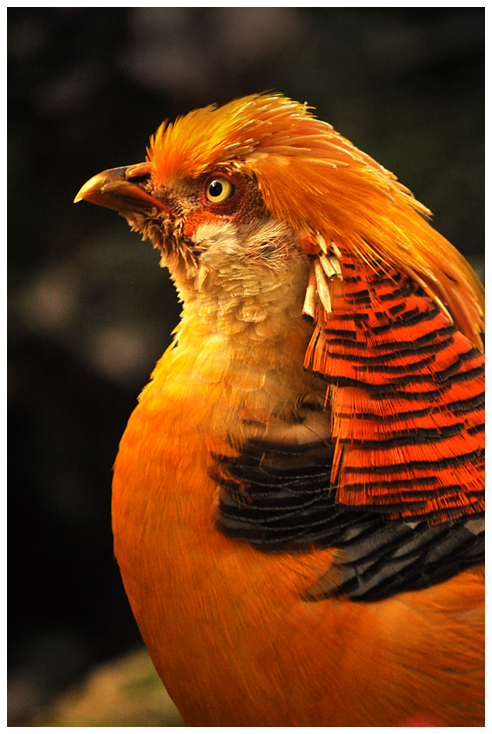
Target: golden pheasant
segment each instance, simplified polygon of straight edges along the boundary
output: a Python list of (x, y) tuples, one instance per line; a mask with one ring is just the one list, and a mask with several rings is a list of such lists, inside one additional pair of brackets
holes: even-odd
[(160, 127), (150, 142), (146, 162), (102, 172), (88, 181), (76, 196), (116, 210), (160, 251), (184, 306), (173, 344), (158, 363), (123, 436), (114, 469), (113, 512), (115, 551), (132, 609), (157, 671), (189, 726), (478, 726), (483, 724), (483, 646), (484, 416), (483, 293), (479, 281), (460, 254), (428, 224), (428, 211), (394, 176), (313, 115), (308, 106), (268, 93), (198, 110)]

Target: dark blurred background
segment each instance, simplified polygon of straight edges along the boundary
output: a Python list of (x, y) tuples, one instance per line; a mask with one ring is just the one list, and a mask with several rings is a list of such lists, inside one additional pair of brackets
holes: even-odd
[(156, 361), (166, 347), (180, 310), (166, 272), (158, 268), (158, 255), (113, 212), (83, 203), (73, 207), (72, 199), (86, 179), (104, 169), (143, 160), (149, 136), (163, 120), (212, 102), (222, 103), (241, 95), (272, 89), (315, 106), (318, 115), (393, 172), (434, 212), (434, 225), (463, 252), (482, 275), (484, 239), (484, 8), (45, 8), (27, 7), (8, 9), (9, 106), (9, 676), (12, 726), (24, 724), (40, 705), (86, 674), (94, 665), (140, 645), (138, 631), (130, 613), (113, 556), (110, 517), (111, 468), (126, 421)]

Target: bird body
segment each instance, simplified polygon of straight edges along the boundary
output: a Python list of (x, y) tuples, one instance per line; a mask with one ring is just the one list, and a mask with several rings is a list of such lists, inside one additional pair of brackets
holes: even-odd
[(132, 609), (155, 666), (188, 726), (304, 726), (481, 725), (483, 718), (483, 367), (481, 287), (464, 260), (421, 216), (427, 212), (394, 177), (298, 104), (278, 95), (255, 95), (219, 108), (202, 109), (159, 129), (151, 141), (147, 162), (98, 174), (83, 187), (78, 197), (116, 209), (161, 251), (184, 305), (175, 340), (158, 363), (123, 436), (114, 469), (113, 512), (115, 551)]
[[(219, 408), (222, 388), (202, 382), (198, 370), (189, 381), (184, 369), (191, 360), (174, 358), (171, 349), (159, 364), (151, 388), (144, 392), (125, 433), (116, 465), (113, 495), (115, 547), (128, 597), (151, 656), (170, 694), (189, 725), (214, 726), (344, 726), (396, 726), (419, 714), (424, 720), (455, 725), (479, 725), (482, 690), (483, 578), (470, 570), (440, 585), (363, 605), (328, 599), (312, 603), (303, 596), (333, 565), (333, 549), (323, 549), (306, 553), (263, 555), (247, 544), (226, 538), (215, 530), (216, 484), (209, 476), (212, 454), (231, 451), (222, 431), (229, 417)], [(198, 486), (201, 491), (198, 498), (191, 492)], [(162, 464), (167, 467), (163, 482)]]

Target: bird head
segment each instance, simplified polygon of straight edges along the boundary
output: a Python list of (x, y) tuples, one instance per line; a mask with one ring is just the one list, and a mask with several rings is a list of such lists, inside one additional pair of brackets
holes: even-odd
[(144, 163), (108, 170), (91, 178), (80, 190), (75, 200), (84, 199), (119, 211), (136, 230), (158, 247), (184, 301), (191, 298), (224, 290), (243, 301), (269, 292), (275, 309), (281, 299), (301, 301), (309, 278), (309, 262), (332, 245), (337, 252), (354, 254), (375, 268), (395, 267), (416, 280), (476, 344), (482, 327), (483, 307), (481, 285), (463, 257), (425, 221), (430, 213), (394, 176), (325, 123), (315, 118), (306, 104), (300, 104), (278, 94), (252, 95), (217, 108), (213, 106), (191, 112), (172, 123), (163, 123), (151, 138)]

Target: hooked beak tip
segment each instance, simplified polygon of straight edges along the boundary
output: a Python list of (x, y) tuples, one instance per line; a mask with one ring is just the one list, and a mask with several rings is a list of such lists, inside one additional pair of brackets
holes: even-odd
[(98, 174), (87, 181), (80, 189), (74, 199), (72, 203), (77, 203), (85, 199), (90, 199), (91, 194), (102, 191), (100, 190), (104, 182), (104, 178), (102, 174)]
[(137, 164), (108, 170), (95, 175), (82, 186), (74, 199), (74, 203), (84, 200), (108, 208), (116, 210), (125, 215), (132, 212), (144, 212), (156, 208), (160, 210), (169, 210), (165, 204), (151, 195), (138, 183), (131, 179), (147, 172), (148, 164)]

